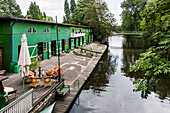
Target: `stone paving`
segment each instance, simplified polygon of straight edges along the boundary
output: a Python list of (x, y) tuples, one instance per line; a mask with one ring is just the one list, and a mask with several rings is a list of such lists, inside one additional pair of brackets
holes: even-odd
[[(86, 71), (88, 66), (96, 60), (98, 61), (101, 56), (101, 54), (99, 54), (96, 56), (95, 52), (94, 55), (92, 58), (85, 57), (83, 56), (79, 56), (75, 55), (72, 51), (69, 53), (65, 53), (61, 56), (60, 57), (60, 64), (63, 69), (63, 71), (61, 77), (65, 79), (65, 84), (70, 85), (72, 85), (77, 79), (81, 77), (82, 73)], [(8, 79), (4, 80), (3, 83), (6, 87), (12, 87), (17, 90), (17, 97), (21, 96), (21, 95), (31, 89), (30, 84), (31, 83), (25, 83), (24, 90), (23, 92), (23, 80), (19, 74), (20, 73), (6, 73), (6, 76), (8, 76)], [(47, 59), (41, 62), (40, 68), (41, 66), (43, 69), (48, 70), (52, 69), (56, 66), (58, 66), (58, 56), (54, 56), (50, 59)], [(41, 85), (35, 88), (36, 90), (35, 94), (34, 92), (34, 96), (35, 100), (36, 98), (40, 97), (40, 93), (42, 95), (51, 87), (43, 88), (43, 80), (41, 80)], [(100, 44), (96, 42), (84, 46), (84, 48), (90, 49), (90, 46), (92, 46), (94, 51), (98, 46), (99, 50), (100, 51), (105, 51), (106, 47), (105, 45)], [(56, 80), (52, 80), (52, 85), (56, 83)], [(80, 51), (80, 49), (75, 49), (75, 51)], [(94, 66), (93, 67), (89, 67), (93, 70)], [(87, 77), (90, 75), (86, 75)], [(85, 77), (84, 79), (86, 79)]]

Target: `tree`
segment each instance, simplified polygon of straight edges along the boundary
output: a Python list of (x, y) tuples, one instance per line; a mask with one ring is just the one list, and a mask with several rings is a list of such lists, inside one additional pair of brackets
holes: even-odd
[(43, 18), (43, 17), (38, 5), (37, 6), (35, 1), (34, 4), (32, 1), (27, 12), (27, 16), (29, 19), (42, 20)]
[(78, 25), (80, 21), (80, 18), (78, 18), (82, 15), (81, 14), (79, 11), (78, 7), (76, 5), (74, 12), (70, 18), (71, 21), (69, 22), (72, 24), (77, 24)]
[(54, 22), (53, 18), (50, 16), (45, 16), (47, 17), (42, 19), (43, 21)]
[(121, 8), (123, 8), (123, 11), (121, 15), (122, 17), (123, 23), (122, 21), (122, 26), (123, 30), (124, 30), (128, 31), (126, 30), (134, 31), (135, 29), (136, 33), (140, 28), (140, 23), (141, 19), (140, 16), (140, 12), (145, 8), (146, 2), (148, 0), (125, 0), (125, 1), (121, 3)]
[(170, 30), (170, 16), (169, 9), (170, 1), (168, 0), (155, 0), (153, 1), (148, 1), (147, 4), (146, 9), (145, 9), (141, 12), (142, 22), (141, 26), (142, 28), (153, 43), (152, 44), (150, 48), (146, 50), (146, 52), (142, 54), (141, 55), (140, 59), (136, 61), (134, 65), (131, 67), (131, 71), (137, 71), (143, 74), (143, 79), (138, 80), (134, 82), (136, 88), (135, 91), (142, 91), (142, 96), (147, 99), (148, 94), (152, 91), (154, 91), (154, 87), (151, 87), (155, 84), (158, 84), (163, 82), (167, 77), (170, 77), (170, 54), (169, 56), (170, 50), (170, 34), (169, 36)]
[(76, 5), (75, 0), (71, 0), (70, 3), (70, 10), (71, 14), (73, 14), (76, 7)]
[(109, 9), (107, 7), (106, 3), (104, 1), (100, 0), (100, 2), (95, 1), (91, 1), (87, 8), (83, 11), (84, 17), (83, 22), (87, 25), (92, 26), (94, 29), (93, 34), (96, 40), (102, 41), (103, 39), (108, 37), (112, 35), (112, 29), (115, 23), (114, 15), (110, 12), (109, 13)]
[(63, 23), (69, 23), (70, 19), (70, 15), (69, 4), (67, 0), (65, 0), (64, 8), (65, 16), (63, 18)]
[(90, 2), (91, 1), (93, 0), (78, 0), (77, 3), (76, 7), (73, 14), (72, 14), (71, 18), (71, 22), (69, 23), (81, 25), (85, 25), (83, 21), (84, 17), (83, 11), (87, 8)]
[(21, 10), (19, 6), (16, 2), (15, 0), (2, 0), (4, 1), (1, 0), (0, 3), (0, 15), (3, 16), (12, 16), (21, 18), (24, 17), (20, 14), (22, 14)]
[(43, 12), (43, 18), (46, 18), (47, 17), (45, 12)]

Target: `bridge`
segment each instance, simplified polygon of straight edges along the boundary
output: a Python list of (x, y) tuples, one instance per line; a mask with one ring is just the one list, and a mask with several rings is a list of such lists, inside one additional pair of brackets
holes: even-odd
[(131, 35), (135, 36), (139, 36), (143, 33), (141, 31), (137, 32), (133, 31), (122, 31), (120, 32), (116, 33), (118, 32), (113, 32), (113, 36), (118, 35), (124, 35), (133, 36)]

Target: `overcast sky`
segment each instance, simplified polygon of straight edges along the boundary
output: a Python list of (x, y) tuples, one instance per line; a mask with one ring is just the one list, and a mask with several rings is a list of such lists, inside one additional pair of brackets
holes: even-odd
[[(47, 16), (52, 16), (55, 21), (55, 17), (57, 14), (58, 22), (61, 23), (62, 23), (63, 19), (64, 11), (64, 2), (65, 0), (16, 0), (17, 4), (19, 4), (20, 7), (22, 11), (22, 14), (25, 16), (29, 7), (29, 6), (31, 2), (32, 1), (32, 2), (36, 1), (36, 4), (39, 5), (41, 12), (45, 12)], [(119, 15), (121, 14), (122, 10), (120, 7), (120, 3), (124, 1), (122, 0), (104, 0), (107, 4), (110, 11), (114, 14), (117, 21), (115, 22), (118, 23), (120, 26), (121, 24), (121, 20), (119, 19), (121, 19)], [(70, 5), (70, 0), (68, 0), (68, 1)], [(78, 1), (76, 0), (75, 0), (76, 2)]]

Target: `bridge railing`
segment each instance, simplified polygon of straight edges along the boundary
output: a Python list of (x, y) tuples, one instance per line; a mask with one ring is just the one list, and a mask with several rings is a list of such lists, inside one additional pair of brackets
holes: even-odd
[(140, 34), (144, 31), (136, 31), (138, 32), (134, 31), (121, 31), (119, 32), (114, 32), (117, 33), (135, 33)]

